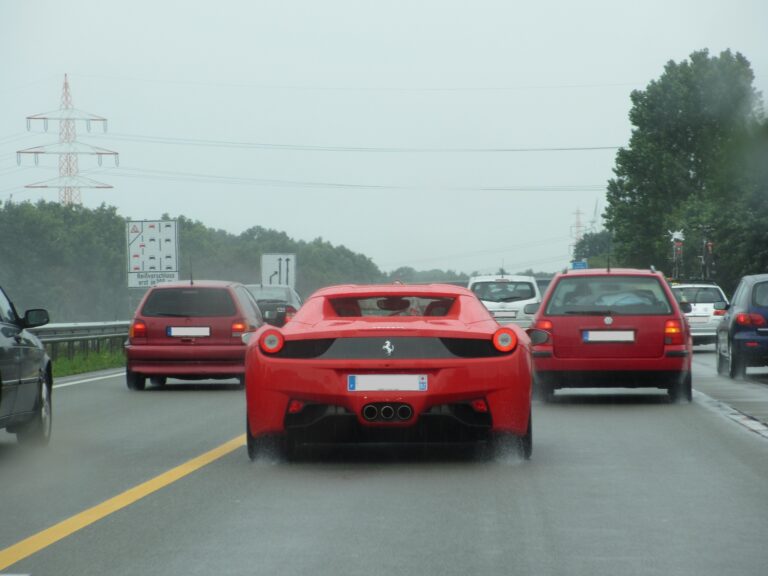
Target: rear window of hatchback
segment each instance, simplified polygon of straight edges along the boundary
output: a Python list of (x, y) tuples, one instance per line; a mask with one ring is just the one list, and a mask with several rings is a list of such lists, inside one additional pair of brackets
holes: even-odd
[(599, 314), (626, 315), (666, 315), (672, 313), (672, 308), (660, 281), (655, 277), (609, 275), (611, 276), (578, 276), (561, 278), (554, 290), (547, 305), (546, 315), (595, 315)]
[(185, 287), (181, 288), (154, 289), (148, 296), (141, 310), (142, 315), (148, 317), (225, 317), (234, 316), (237, 312), (234, 302), (228, 290), (223, 288), (205, 288)]

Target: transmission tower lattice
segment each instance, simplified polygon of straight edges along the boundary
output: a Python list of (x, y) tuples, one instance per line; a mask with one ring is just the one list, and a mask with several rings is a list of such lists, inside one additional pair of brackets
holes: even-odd
[(27, 130), (31, 129), (32, 121), (43, 121), (44, 131), (48, 131), (49, 120), (59, 120), (59, 142), (17, 151), (17, 163), (21, 164), (22, 155), (32, 155), (37, 166), (40, 154), (57, 154), (59, 158), (59, 177), (42, 182), (26, 185), (25, 188), (59, 188), (59, 203), (67, 205), (76, 205), (81, 204), (80, 188), (113, 188), (109, 185), (79, 175), (78, 155), (96, 155), (100, 167), (104, 156), (112, 156), (116, 166), (120, 163), (117, 152), (79, 142), (76, 138), (76, 126), (78, 121), (83, 122), (90, 133), (92, 122), (101, 123), (103, 131), (107, 131), (107, 119), (102, 117), (74, 108), (67, 75), (65, 74), (61, 98), (60, 109), (50, 112), (27, 116)]

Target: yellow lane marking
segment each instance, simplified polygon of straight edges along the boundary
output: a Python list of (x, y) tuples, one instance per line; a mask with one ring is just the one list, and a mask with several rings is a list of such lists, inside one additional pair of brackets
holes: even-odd
[(0, 571), (26, 558), (113, 513), (118, 511), (190, 474), (241, 447), (245, 444), (245, 435), (243, 434), (211, 450), (97, 505), (58, 523), (11, 546), (0, 551)]

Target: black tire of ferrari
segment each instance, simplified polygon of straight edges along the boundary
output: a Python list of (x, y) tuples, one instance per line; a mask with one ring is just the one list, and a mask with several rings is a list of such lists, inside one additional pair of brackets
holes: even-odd
[(52, 382), (48, 377), (41, 375), (39, 379), (38, 388), (38, 397), (35, 405), (33, 418), (15, 431), (17, 440), (21, 444), (25, 444), (39, 446), (48, 446), (52, 433)]
[(743, 379), (746, 374), (746, 364), (740, 353), (731, 344), (728, 365), (728, 374), (731, 379)]
[(271, 434), (262, 436), (257, 438), (251, 434), (249, 424), (246, 417), (246, 444), (248, 456), (251, 461), (255, 461), (260, 457), (285, 459), (289, 460), (293, 459), (295, 452), (295, 443), (292, 438), (285, 435), (275, 435)]
[(139, 373), (126, 369), (126, 382), (128, 389), (140, 391), (145, 389), (146, 385), (146, 377)]
[(533, 446), (532, 429), (532, 414), (529, 414), (529, 421), (527, 430), (526, 434), (518, 438), (519, 444), (519, 454), (523, 460), (528, 460), (531, 458)]

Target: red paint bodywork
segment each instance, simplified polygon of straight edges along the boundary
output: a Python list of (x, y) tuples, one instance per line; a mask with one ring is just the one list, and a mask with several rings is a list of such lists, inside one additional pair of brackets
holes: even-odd
[[(508, 432), (522, 436), (528, 428), (530, 415), (532, 365), (529, 338), (523, 330), (513, 326), (519, 343), (511, 353), (493, 357), (465, 358), (418, 358), (402, 359), (382, 357), (361, 359), (279, 358), (263, 353), (258, 344), (260, 334), (275, 327), (262, 327), (250, 338), (246, 355), (246, 382), (247, 416), (250, 433), (255, 437), (285, 431), (284, 420), (291, 400), (343, 407), (356, 416), (358, 426), (369, 428), (409, 427), (416, 425), (421, 414), (434, 406), (485, 399), (492, 418), (492, 432)], [(476, 297), (466, 289), (449, 285), (407, 286), (402, 285), (371, 285), (367, 286), (336, 286), (319, 290), (310, 297), (291, 321), (279, 329), (287, 343), (300, 339), (380, 337), (383, 343), (387, 338), (403, 337), (458, 338), (490, 340), (500, 327)], [(327, 299), (341, 297), (390, 296), (454, 297), (455, 303), (449, 315), (436, 317), (338, 317)], [(349, 392), (346, 377), (351, 374), (428, 374), (428, 391), (397, 391)], [(413, 407), (413, 417), (401, 422), (371, 423), (361, 416), (362, 406), (372, 402), (403, 402)]]

